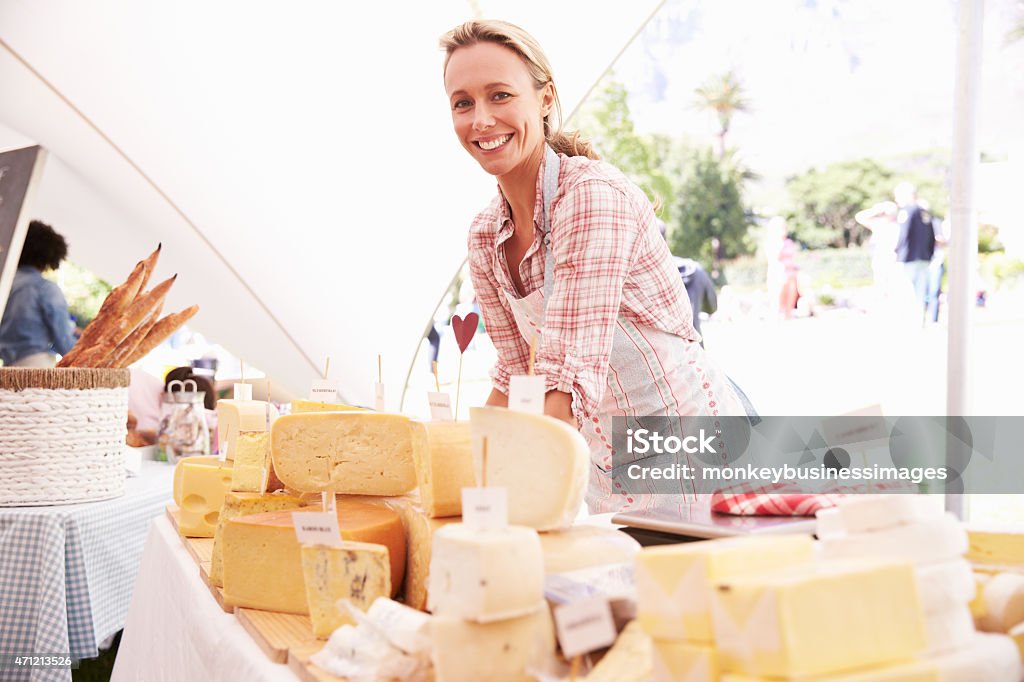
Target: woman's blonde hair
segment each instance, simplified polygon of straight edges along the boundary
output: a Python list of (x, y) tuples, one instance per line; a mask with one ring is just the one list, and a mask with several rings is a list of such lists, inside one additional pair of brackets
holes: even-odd
[(491, 42), (511, 49), (523, 60), (534, 82), (535, 89), (540, 90), (551, 82), (554, 99), (554, 106), (551, 113), (544, 117), (544, 134), (547, 142), (555, 152), (571, 156), (585, 156), (591, 159), (599, 158), (590, 143), (581, 137), (577, 131), (568, 132), (562, 131), (562, 112), (557, 90), (554, 84), (551, 66), (539, 43), (523, 29), (511, 23), (497, 20), (470, 20), (451, 30), (440, 39), (440, 46), (446, 53), (444, 65), (445, 72), (452, 55), (457, 49), (483, 42)]

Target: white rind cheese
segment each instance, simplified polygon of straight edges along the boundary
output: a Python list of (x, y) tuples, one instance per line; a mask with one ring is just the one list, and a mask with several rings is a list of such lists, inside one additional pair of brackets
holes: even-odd
[(825, 537), (821, 539), (822, 558), (835, 559), (870, 557), (882, 557), (902, 560), (914, 563), (938, 562), (959, 558), (967, 551), (967, 532), (953, 514), (945, 514), (939, 518), (907, 525), (895, 526), (882, 530)]
[(917, 565), (915, 571), (922, 608), (925, 613), (934, 613), (965, 606), (971, 602), (975, 595), (976, 588), (974, 575), (969, 563), (961, 558), (955, 560)]
[(639, 543), (629, 535), (613, 528), (581, 524), (564, 530), (543, 532), (539, 534), (544, 558), (544, 570), (546, 574), (561, 573), (611, 564), (632, 562), (641, 548)]
[(519, 412), (497, 407), (471, 408), (473, 455), (477, 483), (482, 483), (482, 447), (485, 438), (487, 443), (486, 485), (507, 488), (509, 522), (542, 530), (554, 530), (571, 526), (581, 507), (586, 489), (590, 462), (588, 445), (582, 435), (568, 424), (551, 417)]
[(965, 604), (945, 611), (926, 613), (924, 617), (927, 643), (927, 654), (931, 656), (950, 652), (970, 644), (976, 633), (974, 623), (969, 609)]
[(526, 671), (533, 666), (542, 666), (555, 652), (554, 628), (549, 610), (542, 602), (533, 613), (516, 618), (489, 623), (475, 623), (452, 617), (434, 616), (431, 625), (433, 650), (432, 655), (436, 682), (533, 682), (536, 678)]
[(937, 519), (943, 513), (933, 500), (926, 496), (911, 494), (886, 494), (882, 495), (858, 495), (845, 498), (839, 503), (838, 510), (842, 526), (848, 533), (856, 533), (872, 531)]

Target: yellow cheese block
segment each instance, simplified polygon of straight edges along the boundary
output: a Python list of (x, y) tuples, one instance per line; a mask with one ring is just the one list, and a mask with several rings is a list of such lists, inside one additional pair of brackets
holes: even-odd
[(272, 424), (279, 416), (276, 406), (265, 401), (222, 399), (217, 402), (218, 447), (223, 451), (227, 447), (227, 459), (233, 459), (239, 431), (266, 431), (268, 422)]
[(287, 487), (306, 492), (330, 492), (369, 495), (402, 495), (416, 488), (416, 476), (413, 462), (409, 419), (405, 416), (364, 411), (292, 414), (278, 419), (272, 428), (272, 455), (276, 474)]
[(622, 631), (611, 648), (585, 678), (585, 682), (649, 682), (653, 673), (653, 646), (651, 638), (644, 632), (637, 621), (632, 621)]
[(232, 476), (232, 462), (219, 462), (217, 457), (205, 456), (185, 457), (178, 462), (175, 469), (173, 498), (180, 510), (178, 529), (180, 534), (187, 537), (213, 537), (225, 493), (230, 491)]
[(969, 547), (967, 555), (968, 560), (975, 563), (1000, 565), (1011, 564), (1024, 564), (1024, 528), (1015, 528), (989, 529), (979, 528), (968, 528), (968, 539)]
[(627, 534), (610, 527), (581, 524), (562, 530), (539, 533), (544, 559), (544, 570), (546, 574), (566, 572), (610, 564), (632, 562), (641, 548), (639, 543)]
[(355, 624), (347, 612), (339, 608), (339, 600), (346, 599), (365, 613), (377, 597), (388, 597), (391, 593), (390, 571), (388, 549), (382, 545), (357, 542), (343, 542), (340, 548), (317, 546), (302, 546), (301, 551), (302, 566), (308, 606), (314, 634), (321, 639), (327, 639), (340, 625)]
[[(300, 547), (295, 534), (291, 511), (277, 511), (234, 518), (227, 521), (223, 530), (224, 598), (228, 605), (291, 613), (309, 614), (302, 568)], [(397, 512), (380, 506), (341, 497), (336, 504), (343, 540), (381, 544), (388, 548), (393, 593), (403, 578), (406, 552), (404, 532)], [(297, 511), (321, 511), (321, 507), (307, 507)]]
[(652, 682), (718, 682), (720, 678), (717, 651), (714, 646), (683, 641), (653, 640), (653, 671)]
[(300, 399), (291, 401), (291, 414), (318, 412), (361, 411), (366, 410), (364, 408), (338, 403), (326, 403)]
[(537, 611), (526, 616), (484, 624), (470, 622), (450, 617), (435, 616), (431, 619), (432, 657), (436, 682), (533, 682), (536, 678), (526, 671), (531, 664), (554, 654), (555, 642), (553, 623), (547, 606), (543, 605)]
[(238, 492), (248, 492), (261, 493), (266, 492), (270, 465), (270, 434), (266, 432), (246, 432), (238, 432), (233, 456), (232, 490)]
[(223, 529), (227, 520), (236, 517), (272, 511), (295, 509), (304, 506), (301, 500), (297, 497), (282, 493), (270, 493), (266, 494), (238, 492), (229, 492), (225, 494), (215, 531), (209, 576), (211, 583), (219, 587), (223, 587)]
[(713, 600), (715, 642), (718, 648), (723, 671), (765, 676), (792, 677), (833, 674), (868, 667), (908, 661), (927, 648), (926, 632), (912, 564), (881, 560), (848, 560), (822, 562), (776, 572), (717, 581)]
[(812, 562), (815, 558), (814, 546), (810, 535), (781, 535), (769, 537), (742, 537), (645, 548), (635, 558), (635, 570), (637, 593), (637, 620), (647, 633), (654, 638), (708, 643), (713, 641), (711, 610), (712, 587), (716, 581), (750, 574), (763, 575), (785, 568)]
[(462, 512), (461, 501), (462, 488), (475, 486), (471, 445), (470, 423), (466, 422), (413, 422), (411, 426), (413, 455), (422, 505), (425, 511), (433, 517), (460, 516)]

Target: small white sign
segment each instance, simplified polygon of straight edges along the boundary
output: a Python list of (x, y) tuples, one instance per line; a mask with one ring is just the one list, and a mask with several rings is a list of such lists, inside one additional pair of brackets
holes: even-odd
[(329, 403), (338, 403), (338, 383), (333, 381), (320, 379), (312, 382), (309, 394), (309, 400), (314, 402)]
[(450, 395), (446, 393), (434, 392), (428, 392), (428, 400), (430, 407), (432, 421), (454, 421), (451, 399)]
[(556, 608), (554, 612), (558, 636), (564, 657), (568, 659), (610, 646), (614, 643), (617, 634), (609, 604), (603, 597), (596, 597), (563, 605)]
[(237, 401), (252, 401), (252, 385), (244, 383), (235, 383), (233, 386), (233, 399)]
[(375, 411), (382, 412), (386, 411), (385, 394), (385, 388), (383, 383), (375, 383)]
[(544, 415), (545, 389), (545, 377), (541, 375), (514, 375), (510, 377), (508, 407), (513, 410)]
[(336, 495), (332, 492), (322, 492), (322, 509), (326, 512), (336, 513), (337, 508), (336, 501)]
[(293, 512), (292, 517), (298, 542), (303, 545), (321, 545), (331, 547), (342, 547), (342, 539), (336, 514), (332, 512)]
[(498, 530), (506, 528), (508, 524), (508, 518), (507, 489), (502, 487), (467, 487), (462, 489), (462, 506), (463, 522), (467, 527), (477, 530)]
[(228, 455), (228, 450), (229, 442), (226, 438), (224, 441), (219, 443), (219, 448), (218, 457), (220, 462), (226, 462)]

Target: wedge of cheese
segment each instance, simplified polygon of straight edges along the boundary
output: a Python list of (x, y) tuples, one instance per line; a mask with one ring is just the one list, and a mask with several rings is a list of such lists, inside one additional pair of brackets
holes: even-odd
[(180, 510), (178, 528), (180, 535), (187, 537), (213, 537), (218, 520), (225, 493), (230, 492), (232, 480), (232, 462), (220, 462), (217, 457), (207, 456), (185, 457), (178, 462), (175, 468), (173, 491), (173, 498)]
[(238, 517), (272, 511), (295, 509), (304, 506), (301, 500), (297, 497), (282, 493), (270, 493), (266, 494), (237, 492), (227, 492), (224, 497), (224, 501), (219, 515), (214, 537), (209, 575), (211, 583), (219, 587), (223, 587), (223, 529), (227, 520)]
[(631, 621), (622, 631), (611, 648), (585, 678), (585, 682), (648, 682), (652, 680), (653, 668), (653, 642), (636, 621)]
[(815, 558), (814, 545), (809, 535), (780, 535), (769, 537), (742, 537), (645, 548), (635, 557), (635, 571), (637, 594), (637, 620), (648, 634), (658, 639), (709, 643), (713, 641), (711, 602), (714, 582), (750, 574), (756, 575), (769, 574), (778, 570), (812, 562)]
[(487, 462), (486, 485), (507, 488), (509, 522), (542, 530), (554, 530), (571, 526), (580, 509), (586, 488), (590, 463), (588, 446), (582, 435), (566, 423), (551, 417), (514, 411), (498, 407), (471, 408), (471, 419), (474, 465), (477, 481), (482, 483), (483, 441), (487, 442)]
[(713, 645), (700, 644), (683, 641), (654, 640), (653, 645), (653, 671), (652, 682), (718, 682), (720, 678), (717, 651)]
[(329, 412), (364, 411), (364, 408), (338, 403), (326, 403), (300, 399), (291, 401), (291, 414), (295, 414), (317, 412)]
[(339, 600), (347, 600), (365, 613), (378, 597), (388, 597), (391, 593), (390, 569), (388, 548), (382, 545), (358, 542), (343, 542), (341, 548), (318, 546), (302, 546), (301, 553), (303, 574), (310, 617), (314, 634), (321, 639), (327, 639), (340, 625), (355, 624), (346, 610), (339, 608)]
[(237, 445), (237, 436), (240, 431), (267, 431), (268, 420), (271, 425), (280, 416), (276, 406), (265, 401), (223, 399), (218, 401), (216, 406), (218, 435), (218, 446), (222, 449), (227, 448), (226, 459), (234, 459), (234, 450)]
[(968, 539), (964, 527), (954, 515), (947, 513), (937, 518), (911, 524), (894, 526), (876, 531), (823, 537), (820, 544), (822, 557), (826, 559), (834, 559), (869, 557), (883, 557), (917, 563), (945, 561), (959, 558), (967, 551)]
[(477, 530), (460, 523), (448, 525), (434, 533), (431, 561), (429, 570), (428, 609), (434, 614), (485, 623), (522, 616), (531, 612), (544, 602), (544, 581), (542, 549), (535, 530), (520, 526), (509, 526), (503, 529)]
[(531, 682), (536, 679), (528, 670), (531, 666), (543, 663), (546, 658), (554, 655), (555, 639), (552, 619), (546, 605), (538, 604), (538, 608), (528, 615), (485, 624), (471, 622), (452, 617), (434, 616), (431, 623), (432, 658), (436, 682)]
[(831, 674), (910, 660), (927, 648), (927, 638), (912, 566), (907, 563), (866, 559), (820, 562), (777, 572), (717, 581), (712, 606), (715, 638), (723, 671), (783, 678)]
[(546, 574), (561, 573), (610, 564), (632, 562), (641, 548), (639, 543), (627, 534), (610, 527), (581, 524), (566, 529), (539, 533), (544, 559), (544, 570)]
[(969, 548), (966, 557), (973, 563), (1001, 565), (1021, 565), (1024, 570), (1024, 528), (1000, 527), (973, 527), (968, 529)]
[[(309, 613), (302, 567), (300, 546), (296, 538), (291, 511), (277, 511), (234, 518), (226, 521), (223, 531), (223, 554), (224, 598), (228, 605), (305, 615)], [(337, 502), (339, 525), (344, 540), (384, 545), (388, 549), (392, 591), (401, 584), (406, 556), (405, 538), (399, 514), (389, 508), (341, 497)], [(321, 507), (310, 507), (293, 511), (321, 511)]]
[(462, 488), (475, 486), (471, 443), (470, 424), (466, 422), (412, 422), (411, 427), (412, 449), (421, 501), (424, 510), (433, 517), (446, 517), (462, 515), (461, 498)]
[(238, 492), (266, 493), (271, 468), (270, 451), (270, 434), (264, 431), (260, 432), (240, 431), (237, 436), (235, 448), (233, 453), (234, 463), (232, 474), (232, 490)]
[(364, 411), (292, 414), (282, 417), (275, 422), (272, 431), (272, 456), (276, 474), (287, 487), (306, 492), (330, 492), (369, 495), (402, 495), (416, 488), (416, 476), (412, 458), (410, 420), (405, 416)]

